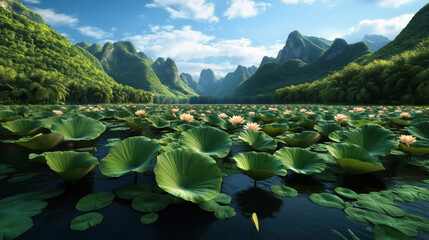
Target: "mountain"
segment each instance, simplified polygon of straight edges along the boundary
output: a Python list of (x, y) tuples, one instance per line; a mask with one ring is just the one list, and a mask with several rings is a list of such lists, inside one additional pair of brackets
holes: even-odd
[(260, 67), (268, 63), (273, 62), (277, 63), (279, 62), (277, 58), (270, 57), (266, 56), (265, 55), (261, 62), (259, 66)]
[(408, 24), (395, 39), (369, 57), (370, 58), (365, 59), (364, 63), (367, 63), (375, 59), (388, 59), (393, 56), (401, 53), (405, 51), (413, 49), (429, 36), (429, 4), (426, 4), (423, 8), (419, 10)]
[(231, 73), (228, 73), (222, 81), (219, 80), (219, 86), (215, 94), (214, 95), (222, 97), (230, 94), (236, 88), (246, 80), (252, 76), (257, 70), (258, 69), (254, 66), (247, 68), (243, 66), (239, 65), (235, 71)]
[(152, 65), (154, 61), (153, 60), (152, 58), (148, 56), (143, 52), (138, 52), (138, 54), (137, 52), (138, 56), (147, 62)]
[(298, 31), (294, 31), (289, 34), (285, 47), (280, 51), (278, 59), (280, 63), (284, 63), (288, 60), (293, 59), (299, 59), (306, 63), (310, 63), (319, 57), (331, 46), (332, 42), (328, 40), (321, 38), (304, 36)]
[(237, 97), (248, 96), (255, 96), (259, 94), (272, 94), (277, 89), (287, 86), (310, 82), (320, 79), (322, 79), (334, 71), (339, 70), (350, 63), (361, 57), (371, 53), (368, 47), (365, 43), (361, 42), (349, 45), (344, 39), (336, 39), (328, 50), (316, 60), (308, 64), (303, 61), (298, 59), (288, 60), (282, 64), (273, 62), (261, 66), (254, 75), (240, 85), (234, 90), (233, 95)]
[(163, 85), (167, 86), (172, 90), (179, 92), (185, 95), (196, 95), (195, 91), (185, 84), (179, 76), (176, 64), (174, 60), (170, 58), (166, 60), (163, 58), (158, 58), (152, 65), (153, 70)]
[(201, 95), (213, 95), (217, 89), (218, 81), (214, 73), (211, 69), (203, 69), (200, 75), (200, 78), (198, 84), (201, 89)]
[(196, 93), (200, 93), (201, 91), (200, 86), (199, 88), (198, 84), (193, 78), (190, 74), (186, 73), (182, 73), (180, 76), (180, 77), (184, 83), (196, 92)]
[(43, 18), (38, 14), (24, 6), (20, 1), (14, 0), (0, 0), (0, 6), (10, 11), (15, 13), (26, 17), (30, 20), (41, 24), (45, 24), (45, 22)]
[(390, 41), (389, 39), (381, 35), (365, 35), (363, 39), (362, 38), (362, 42), (364, 42), (367, 44), (371, 51), (375, 52), (376, 51), (388, 44)]
[[(0, 65), (9, 77), (0, 77), (1, 98), (6, 102), (13, 98), (15, 102), (28, 103), (56, 103), (63, 100), (70, 102), (88, 103), (95, 102), (110, 102), (129, 101), (136, 98), (141, 102), (150, 102), (153, 94), (128, 88), (118, 84), (87, 57), (64, 37), (48, 26), (30, 20), (26, 17), (19, 15), (0, 6)], [(113, 93), (120, 91), (127, 95), (120, 98)]]

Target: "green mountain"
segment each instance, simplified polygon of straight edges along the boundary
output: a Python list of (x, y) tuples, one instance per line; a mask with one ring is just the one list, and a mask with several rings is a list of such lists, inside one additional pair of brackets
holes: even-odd
[(137, 52), (138, 56), (147, 62), (152, 65), (153, 63), (153, 59), (145, 54), (144, 52), (138, 52), (138, 54)]
[(280, 63), (284, 63), (288, 60), (295, 59), (299, 59), (306, 63), (309, 63), (315, 60), (319, 57), (331, 46), (332, 42), (328, 40), (321, 38), (304, 36), (299, 31), (295, 31), (290, 33), (286, 42), (286, 44), (279, 54), (278, 59)]
[(268, 63), (274, 62), (275, 63), (279, 63), (278, 59), (276, 58), (265, 56), (264, 57), (261, 62), (259, 66), (260, 67)]
[(201, 90), (201, 95), (212, 95), (215, 93), (218, 86), (218, 81), (214, 73), (211, 69), (203, 69), (200, 75), (200, 78), (198, 84)]
[(375, 52), (376, 51), (388, 44), (390, 42), (392, 42), (389, 39), (381, 35), (365, 35), (363, 39), (362, 38), (362, 42), (364, 42), (367, 44), (371, 51)]
[(231, 73), (228, 73), (222, 80), (219, 80), (220, 84), (216, 92), (215, 91), (215, 96), (217, 96), (221, 97), (226, 96), (233, 92), (235, 88), (236, 88), (245, 81), (253, 75), (257, 70), (258, 69), (254, 66), (247, 68), (243, 66), (239, 65), (235, 71)]
[(200, 93), (201, 91), (200, 86), (199, 88), (198, 84), (193, 78), (190, 74), (186, 73), (182, 73), (180, 76), (180, 77), (184, 83), (192, 89), (197, 93)]
[[(117, 102), (130, 101), (148, 102), (152, 101), (152, 94), (142, 91), (138, 91), (118, 84), (95, 64), (76, 47), (71, 44), (67, 39), (48, 26), (30, 20), (26, 17), (16, 14), (0, 6), (0, 65), (2, 69), (0, 77), (0, 101), (4, 102), (25, 103), (54, 103), (62, 101), (85, 103), (96, 102)], [(118, 92), (123, 92), (122, 96), (115, 95)]]
[(103, 67), (98, 59), (93, 55), (85, 49), (81, 47), (78, 45), (76, 45), (76, 48), (80, 50), (84, 56), (85, 55), (99, 70), (104, 71)]
[(349, 45), (344, 39), (336, 39), (332, 45), (324, 54), (314, 61), (308, 64), (298, 59), (288, 60), (282, 64), (278, 63), (268, 63), (260, 67), (254, 75), (237, 87), (233, 93), (233, 95), (237, 97), (248, 96), (255, 96), (261, 94), (272, 94), (277, 89), (287, 86), (310, 82), (320, 79), (322, 79), (334, 71), (340, 70), (345, 66), (359, 58), (370, 53), (371, 52), (366, 44), (362, 42)]
[(45, 22), (43, 18), (38, 14), (24, 6), (20, 1), (16, 0), (0, 0), (0, 6), (10, 11), (15, 13), (26, 17), (30, 20), (41, 24), (45, 24)]
[(179, 76), (176, 64), (174, 60), (170, 58), (166, 60), (163, 58), (158, 58), (152, 65), (153, 70), (163, 85), (167, 86), (172, 90), (179, 92), (185, 95), (197, 95), (194, 90), (190, 88), (187, 84), (185, 84)]

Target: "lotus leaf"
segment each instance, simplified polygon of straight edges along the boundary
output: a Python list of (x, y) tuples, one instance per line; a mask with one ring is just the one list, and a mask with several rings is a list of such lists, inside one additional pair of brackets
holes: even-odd
[(160, 129), (169, 127), (170, 126), (170, 122), (169, 121), (159, 117), (153, 116), (150, 117), (146, 119), (151, 123), (153, 127)]
[(18, 215), (14, 215), (16, 216), (10, 216), (2, 218), (0, 218), (0, 233), (1, 239), (7, 240), (16, 238), (28, 230), (33, 226), (33, 222), (31, 218), (26, 216)]
[(270, 123), (274, 122), (279, 119), (278, 118), (276, 115), (269, 113), (260, 113), (258, 116), (260, 119), (266, 123)]
[(224, 123), (225, 123), (225, 120), (214, 115), (210, 115), (200, 118), (205, 122), (213, 126), (219, 126)]
[(262, 131), (266, 133), (272, 137), (275, 137), (280, 135), (284, 133), (289, 127), (288, 125), (284, 124), (278, 124), (275, 123), (267, 125), (262, 128)]
[(305, 149), (297, 148), (289, 148), (285, 147), (276, 152), (274, 155), (281, 160), (286, 168), (291, 170), (299, 174), (311, 175), (311, 174), (323, 172), (326, 167), (326, 164), (323, 158), (322, 158), (317, 154), (311, 152)]
[(205, 154), (210, 156), (214, 156), (219, 158), (223, 158), (227, 156), (230, 150), (232, 143), (227, 133), (215, 128), (211, 127), (197, 127), (187, 131), (183, 133), (179, 140), (180, 145), (191, 149), (199, 153)]
[(281, 185), (274, 185), (272, 186), (271, 187), (271, 191), (275, 194), (281, 197), (296, 197), (298, 196), (298, 192), (294, 189), (293, 188)]
[(4, 122), (11, 121), (22, 118), (22, 117), (17, 114), (16, 112), (9, 110), (0, 110), (0, 122)]
[(314, 193), (309, 196), (309, 197), (311, 201), (317, 204), (325, 207), (334, 208), (344, 209), (345, 208), (345, 204), (343, 200), (337, 196), (334, 195), (329, 193)]
[(368, 212), (364, 210), (359, 208), (350, 207), (346, 207), (344, 210), (345, 213), (351, 218), (357, 221), (364, 223), (370, 223), (366, 220), (365, 215)]
[(141, 217), (140, 221), (142, 222), (140, 223), (147, 224), (151, 224), (157, 221), (158, 219), (158, 214), (153, 212), (146, 214), (145, 215)]
[(410, 127), (407, 127), (406, 130), (412, 135), (420, 139), (425, 140), (429, 140), (429, 121), (423, 121), (425, 122), (420, 122)]
[(154, 171), (158, 185), (162, 189), (174, 196), (182, 198), (187, 201), (190, 201), (196, 203), (203, 201), (208, 201), (217, 197), (220, 191), (222, 179), (221, 177), (221, 173), (215, 161), (210, 157), (193, 151), (189, 149), (179, 149), (163, 153), (158, 156), (158, 160), (155, 166)]
[(15, 142), (15, 144), (17, 144), (28, 149), (39, 151), (45, 151), (53, 148), (60, 144), (64, 139), (64, 136), (61, 134), (56, 134), (52, 133), (48, 134), (44, 134), (40, 133), (40, 134), (34, 136), (30, 138), (22, 138)]
[(110, 177), (119, 177), (127, 173), (132, 172), (143, 172), (147, 170), (151, 164), (157, 153), (160, 148), (159, 143), (154, 140), (144, 137), (137, 136), (139, 137), (131, 137), (126, 139), (119, 143), (114, 145), (110, 150), (108, 155), (100, 161), (100, 169), (103, 174)]
[(76, 209), (83, 212), (88, 211), (90, 211), (100, 209), (109, 205), (112, 203), (115, 197), (115, 193), (107, 191), (109, 192), (97, 192), (89, 194), (81, 198), (76, 205)]
[(150, 193), (152, 192), (152, 188), (150, 185), (144, 184), (129, 184), (131, 185), (126, 185), (119, 188), (116, 192), (117, 196), (122, 199), (128, 199), (130, 200), (135, 198), (141, 194), (146, 193)]
[(0, 164), (0, 174), (6, 174), (16, 171), (16, 169), (11, 167), (10, 165), (4, 164)]
[(217, 218), (222, 220), (234, 217), (236, 214), (235, 209), (229, 206), (221, 206), (216, 208), (214, 214)]
[(336, 131), (332, 132), (328, 135), (329, 139), (330, 139), (335, 142), (339, 142), (338, 143), (340, 142), (343, 135), (343, 131), (341, 130)]
[(427, 144), (423, 143), (420, 142), (422, 141), (419, 141), (413, 144), (409, 145), (408, 145), (400, 143), (398, 146), (398, 149), (405, 153), (409, 155), (422, 157), (429, 156), (429, 149)]
[(79, 116), (66, 120), (62, 119), (61, 122), (54, 123), (51, 128), (51, 132), (64, 135), (64, 140), (70, 141), (93, 140), (100, 136), (105, 130), (107, 127), (97, 120), (92, 119), (84, 116)]
[(352, 190), (347, 188), (340, 187), (336, 187), (338, 188), (335, 188), (335, 192), (339, 195), (343, 197), (345, 197), (351, 199), (356, 199), (358, 196), (358, 194)]
[(310, 131), (306, 131), (299, 133), (290, 135), (283, 139), (289, 146), (294, 147), (298, 147), (305, 148), (310, 146), (318, 141), (321, 137), (321, 136), (318, 132)]
[(199, 202), (198, 205), (202, 210), (210, 212), (215, 212), (215, 210), (219, 207), (220, 207), (219, 203), (214, 200), (211, 200), (207, 201)]
[(15, 175), (10, 179), (7, 181), (10, 183), (17, 183), (26, 181), (33, 178), (38, 175), (38, 173), (34, 173), (29, 172), (25, 173), (20, 173)]
[(230, 196), (224, 193), (219, 193), (219, 195), (213, 200), (219, 203), (226, 204), (230, 204), (232, 199)]
[(409, 237), (400, 231), (394, 228), (387, 225), (382, 224), (378, 224), (374, 227), (373, 232), (373, 233), (375, 240), (389, 240), (393, 239), (398, 240), (408, 240), (411, 238)]
[(326, 123), (324, 124), (319, 124), (315, 126), (314, 125), (314, 129), (318, 131), (324, 138), (328, 137), (330, 133), (337, 131), (341, 131), (342, 129), (342, 127), (337, 124), (333, 123)]
[(148, 128), (151, 124), (143, 119), (138, 117), (129, 117), (124, 119), (128, 126), (132, 129), (136, 131), (142, 131)]
[(410, 237), (414, 237), (418, 235), (418, 229), (411, 225), (406, 221), (400, 220), (402, 219), (392, 217), (382, 214), (374, 212), (367, 212), (365, 215), (366, 220), (370, 222), (375, 225), (377, 225), (381, 224), (389, 226), (401, 232)]
[(398, 142), (394, 141), (395, 135), (391, 131), (384, 128), (378, 125), (362, 125), (364, 126), (343, 133), (343, 137), (341, 141), (342, 142), (353, 144), (360, 146), (366, 150), (371, 154), (375, 156), (384, 156), (388, 155), (393, 148), (398, 145)]
[(360, 194), (357, 199), (358, 199), (357, 203), (358, 205), (378, 213), (387, 214), (388, 214), (394, 217), (398, 217), (405, 216), (406, 212), (391, 200), (382, 196), (378, 194)]
[(270, 151), (274, 150), (277, 146), (277, 142), (272, 138), (268, 135), (263, 132), (252, 130), (249, 129), (241, 132), (238, 138), (243, 141), (254, 150), (259, 151)]
[(283, 166), (283, 164), (281, 160), (267, 153), (249, 152), (244, 153), (240, 153), (235, 155), (233, 159), (237, 162), (237, 166), (248, 176), (256, 181), (262, 181), (277, 175), (281, 176), (285, 176), (287, 173)]
[(334, 144), (326, 146), (328, 150), (340, 166), (342, 168), (347, 172), (351, 174), (360, 174), (372, 172), (376, 171), (385, 170), (384, 166), (382, 164), (379, 159), (373, 156), (361, 147), (353, 144), (343, 143), (345, 144)]
[(75, 218), (71, 221), (70, 229), (76, 231), (84, 231), (88, 229), (92, 228), (98, 225), (102, 222), (103, 219), (103, 215), (99, 213), (92, 212), (90, 213), (84, 214), (79, 216)]
[(98, 165), (98, 160), (89, 153), (85, 152), (81, 153), (72, 151), (66, 151), (64, 152), (50, 152), (46, 154), (47, 165), (61, 177), (65, 180), (70, 181), (75, 181), (83, 177)]
[(18, 119), (18, 120), (11, 121), (4, 123), (1, 124), (2, 126), (15, 134), (22, 136), (26, 136), (34, 133), (38, 130), (43, 126), (41, 122), (37, 120), (22, 119)]
[(167, 197), (161, 194), (157, 193), (149, 193), (147, 194), (142, 194), (135, 198), (132, 202), (132, 208), (140, 212), (158, 212), (164, 209), (169, 205), (169, 201)]

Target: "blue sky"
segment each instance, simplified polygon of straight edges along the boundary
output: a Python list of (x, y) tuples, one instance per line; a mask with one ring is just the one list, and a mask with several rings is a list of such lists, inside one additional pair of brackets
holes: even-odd
[(415, 13), (426, 4), (428, 0), (221, 0), (124, 0), (120, 1), (104, 0), (21, 0), (30, 8), (41, 14), (47, 23), (74, 43), (85, 41), (91, 43), (97, 42), (103, 44), (108, 41), (114, 42), (124, 40), (132, 41), (138, 50), (142, 51), (155, 59), (159, 57), (172, 57), (176, 62), (180, 72), (187, 72), (197, 77), (203, 68), (212, 68), (218, 77), (222, 77), (228, 72), (235, 70), (238, 63), (245, 66), (258, 65), (264, 56), (276, 56), (279, 50), (283, 47), (288, 35), (291, 31), (298, 30), (305, 35), (316, 36), (331, 39), (342, 37), (350, 43), (360, 41), (365, 34), (380, 34), (392, 39), (405, 27)]

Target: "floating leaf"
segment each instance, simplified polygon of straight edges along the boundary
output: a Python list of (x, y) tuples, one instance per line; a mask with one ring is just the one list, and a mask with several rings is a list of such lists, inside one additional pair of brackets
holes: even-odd
[(219, 193), (219, 195), (213, 200), (219, 203), (226, 204), (230, 204), (232, 199), (230, 196), (224, 193)]
[(31, 218), (26, 216), (18, 215), (14, 215), (16, 216), (10, 216), (1, 218), (0, 221), (0, 233), (1, 239), (7, 240), (16, 238), (28, 230), (33, 226), (33, 222)]
[(373, 233), (375, 240), (390, 240), (394, 239), (397, 240), (407, 240), (411, 238), (409, 237), (400, 231), (387, 225), (381, 224), (377, 224), (374, 228)]
[(103, 218), (103, 215), (99, 213), (91, 212), (93, 213), (89, 213), (82, 215), (81, 215), (75, 218), (71, 221), (70, 229), (72, 230), (79, 231), (84, 231), (88, 229), (92, 228), (98, 225), (102, 222)]
[(236, 214), (235, 209), (229, 206), (221, 206), (215, 209), (214, 215), (219, 219), (223, 220), (234, 217)]
[(271, 187), (271, 191), (275, 194), (281, 197), (296, 197), (298, 196), (298, 192), (294, 189), (293, 188), (281, 185), (274, 185), (272, 186)]
[(17, 183), (26, 181), (33, 178), (39, 174), (37, 173), (33, 173), (27, 172), (29, 173), (22, 173), (14, 175), (14, 176), (7, 181), (10, 183)]
[(356, 199), (358, 196), (358, 194), (352, 190), (347, 188), (337, 187), (336, 189), (335, 187), (335, 192), (341, 196), (351, 199)]
[(132, 208), (140, 212), (158, 212), (166, 208), (169, 204), (168, 198), (165, 197), (165, 196), (158, 193), (149, 193), (147, 194), (142, 194), (135, 198), (132, 202)]
[(142, 222), (140, 223), (147, 224), (151, 224), (157, 221), (158, 219), (158, 214), (153, 212), (151, 213), (149, 213), (142, 216), (140, 220)]
[(109, 192), (97, 192), (89, 194), (80, 199), (76, 205), (76, 209), (82, 212), (95, 210), (103, 208), (111, 204), (114, 200), (115, 196), (113, 192), (107, 191)]
[(344, 209), (345, 208), (345, 204), (343, 200), (337, 196), (327, 193), (314, 193), (309, 196), (311, 201), (317, 204), (325, 207), (334, 208)]

